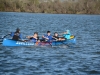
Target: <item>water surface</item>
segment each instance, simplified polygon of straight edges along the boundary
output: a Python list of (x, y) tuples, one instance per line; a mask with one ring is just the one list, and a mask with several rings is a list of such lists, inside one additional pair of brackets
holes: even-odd
[(18, 27), (20, 28), (24, 38), (28, 35), (34, 35), (32, 34), (36, 31), (39, 32), (40, 38), (41, 36), (41, 35), (45, 34), (47, 30), (49, 30), (53, 33), (52, 34), (55, 32), (59, 32), (60, 33), (68, 29), (72, 32), (71, 33), (75, 35), (77, 40), (77, 44), (72, 47), (73, 46), (68, 47), (62, 46), (64, 47), (2, 47), (4, 46), (0, 45), (0, 75), (100, 75), (100, 15), (83, 15), (63, 14), (47, 14), (35, 13), (37, 14), (31, 13), (26, 13), (6, 12), (0, 12), (0, 37), (1, 37), (12, 31), (16, 31), (14, 30)]

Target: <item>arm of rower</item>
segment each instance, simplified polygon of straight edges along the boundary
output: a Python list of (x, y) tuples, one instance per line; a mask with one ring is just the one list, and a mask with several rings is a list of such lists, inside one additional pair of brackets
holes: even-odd
[(23, 39), (21, 34), (19, 35), (20, 39)]
[(48, 40), (50, 38), (48, 38), (43, 35), (42, 38), (44, 38)]
[(28, 36), (25, 38), (30, 39), (34, 36)]

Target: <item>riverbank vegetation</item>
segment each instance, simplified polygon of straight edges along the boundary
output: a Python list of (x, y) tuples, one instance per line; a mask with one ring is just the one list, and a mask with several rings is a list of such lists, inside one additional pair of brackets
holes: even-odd
[(51, 13), (66, 14), (100, 14), (100, 0), (75, 0), (69, 1), (71, 0), (67, 1), (69, 0), (65, 1), (55, 0), (43, 0), (45, 1), (41, 0), (0, 0), (0, 11), (4, 11), (15, 12), (25, 12), (40, 13)]

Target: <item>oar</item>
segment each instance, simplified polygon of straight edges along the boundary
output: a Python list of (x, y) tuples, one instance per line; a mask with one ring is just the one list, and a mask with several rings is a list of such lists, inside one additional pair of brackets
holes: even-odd
[(49, 43), (52, 48), (52, 45), (50, 41)]
[(9, 35), (8, 33), (7, 35), (6, 35), (1, 38), (0, 39), (3, 39), (1, 40), (0, 40), (0, 44), (2, 42), (5, 37)]
[(4, 36), (3, 36), (2, 40), (3, 39), (7, 36), (10, 34), (8, 34)]

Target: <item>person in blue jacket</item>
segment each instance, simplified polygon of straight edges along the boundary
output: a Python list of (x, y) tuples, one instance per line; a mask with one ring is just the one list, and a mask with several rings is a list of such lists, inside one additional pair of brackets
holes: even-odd
[(52, 41), (52, 37), (50, 31), (47, 31), (47, 34), (42, 36), (42, 40), (40, 41), (51, 42)]
[(15, 32), (11, 32), (9, 35), (13, 38), (11, 39), (17, 41), (21, 39), (22, 39), (22, 34), (21, 36), (20, 29), (18, 27)]
[(32, 42), (37, 43), (35, 42), (39, 42), (39, 39), (38, 32), (34, 32), (33, 36), (29, 36), (25, 37), (27, 38)]

